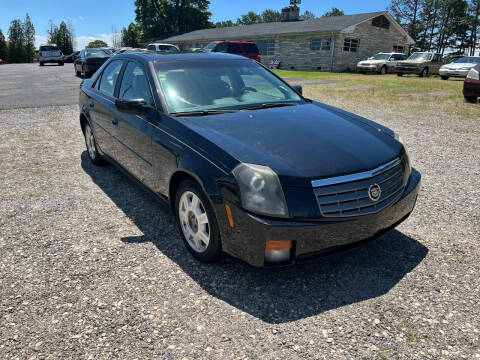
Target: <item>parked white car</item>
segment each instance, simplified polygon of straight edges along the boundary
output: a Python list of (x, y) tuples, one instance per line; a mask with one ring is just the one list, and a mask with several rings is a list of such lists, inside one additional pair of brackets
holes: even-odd
[(442, 80), (446, 80), (450, 77), (456, 77), (465, 78), (470, 70), (480, 63), (480, 57), (466, 56), (455, 60), (451, 63), (444, 65), (438, 70)]
[(41, 45), (39, 49), (38, 58), (38, 59), (40, 66), (42, 66), (46, 63), (58, 63), (58, 65), (63, 66), (64, 64), (64, 58), (62, 53), (58, 46), (55, 44), (48, 44), (44, 45)]
[(379, 53), (365, 61), (360, 61), (357, 65), (357, 72), (361, 73), (372, 72), (376, 72), (380, 74), (385, 74), (389, 72), (395, 72), (396, 65), (398, 61), (407, 60), (407, 55), (400, 53)]
[(147, 50), (153, 51), (156, 52), (169, 52), (167, 53), (176, 52), (180, 52), (179, 48), (177, 46), (170, 44), (154, 43), (147, 45)]

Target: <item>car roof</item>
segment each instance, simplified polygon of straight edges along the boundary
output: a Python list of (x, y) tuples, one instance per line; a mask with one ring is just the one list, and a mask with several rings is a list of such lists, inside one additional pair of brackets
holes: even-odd
[(181, 61), (185, 61), (192, 60), (190, 61), (213, 60), (250, 60), (242, 56), (226, 53), (172, 53), (160, 54), (146, 51), (147, 52), (127, 52), (120, 54), (114, 56), (120, 58), (120, 57), (127, 58), (136, 59), (145, 62), (160, 62)]

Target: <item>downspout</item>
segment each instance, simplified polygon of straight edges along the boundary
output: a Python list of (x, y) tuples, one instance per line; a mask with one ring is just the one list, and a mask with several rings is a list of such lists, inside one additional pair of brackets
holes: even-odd
[(333, 72), (334, 68), (334, 63), (335, 45), (335, 41), (334, 34), (332, 31), (331, 36), (332, 49), (331, 54), (331, 72)]

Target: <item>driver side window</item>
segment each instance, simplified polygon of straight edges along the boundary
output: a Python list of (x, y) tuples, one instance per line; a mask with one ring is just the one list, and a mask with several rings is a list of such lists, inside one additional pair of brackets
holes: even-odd
[(115, 89), (118, 77), (121, 69), (123, 65), (123, 60), (115, 60), (110, 63), (105, 69), (101, 77), (99, 86), (98, 90), (110, 96), (114, 96)]
[(119, 95), (120, 99), (128, 100), (137, 99), (144, 99), (148, 105), (153, 105), (153, 98), (151, 93), (149, 84), (145, 73), (143, 67), (139, 64), (135, 62), (130, 61), (127, 66), (125, 70), (121, 84)]

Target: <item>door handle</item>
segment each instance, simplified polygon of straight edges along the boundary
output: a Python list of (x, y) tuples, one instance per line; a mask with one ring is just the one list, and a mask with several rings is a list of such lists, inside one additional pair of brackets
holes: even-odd
[(116, 118), (112, 118), (112, 124), (114, 125), (118, 125), (118, 120)]
[(94, 107), (94, 103), (92, 100), (89, 104), (89, 105), (92, 109)]

